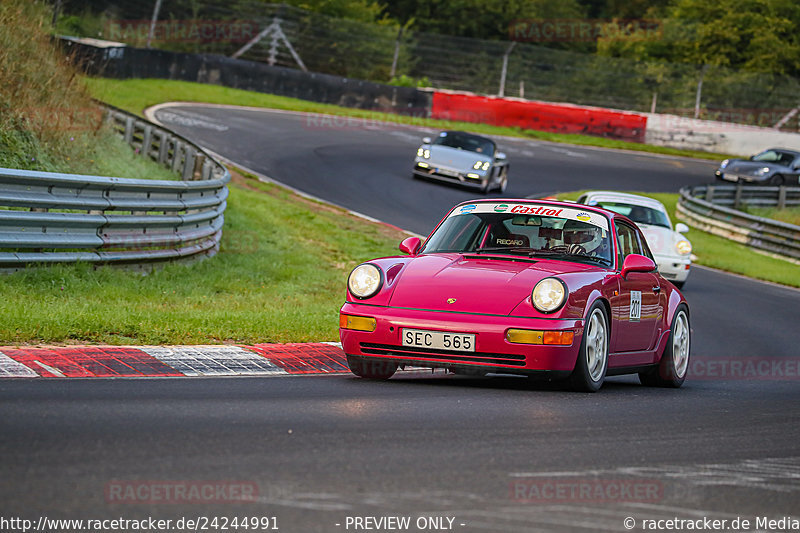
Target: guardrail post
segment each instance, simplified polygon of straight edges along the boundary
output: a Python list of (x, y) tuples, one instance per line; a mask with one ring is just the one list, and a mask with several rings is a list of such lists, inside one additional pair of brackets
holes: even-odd
[(714, 193), (715, 187), (711, 185), (710, 185), (706, 187), (705, 198), (705, 200), (711, 203), (713, 200)]
[(147, 124), (144, 128), (143, 139), (142, 144), (142, 148), (139, 155), (145, 156), (149, 156), (151, 150), (152, 144), (152, 127)]
[(778, 191), (778, 198), (777, 205), (778, 209), (784, 209), (786, 206), (786, 188), (784, 185), (780, 185)]
[(126, 117), (125, 121), (124, 138), (125, 142), (132, 146), (134, 128), (134, 121), (133, 117)]
[(172, 170), (175, 174), (179, 172), (180, 165), (182, 157), (182, 152), (184, 152), (184, 143), (176, 140), (174, 147), (172, 159)]
[(185, 154), (184, 165), (182, 173), (182, 179), (185, 181), (194, 180), (195, 161), (195, 157), (196, 153), (194, 149), (186, 147)]
[(739, 182), (736, 186), (734, 200), (733, 208), (737, 210), (739, 209), (741, 202), (742, 190), (742, 186)]
[(166, 166), (169, 153), (169, 149), (170, 137), (167, 133), (162, 131), (158, 133), (159, 137), (158, 162), (161, 166)]

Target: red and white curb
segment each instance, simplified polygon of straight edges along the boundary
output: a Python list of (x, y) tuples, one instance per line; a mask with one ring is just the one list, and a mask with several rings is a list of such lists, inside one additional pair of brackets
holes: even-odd
[(344, 354), (339, 343), (261, 344), (247, 346), (225, 345), (171, 346), (81, 346), (59, 347), (0, 347), (0, 378), (126, 377), (278, 376), (283, 375), (349, 373)]

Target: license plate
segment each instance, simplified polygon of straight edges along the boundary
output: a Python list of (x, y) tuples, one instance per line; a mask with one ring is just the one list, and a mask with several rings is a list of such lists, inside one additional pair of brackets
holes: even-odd
[(459, 172), (450, 170), (448, 169), (439, 168), (437, 173), (448, 176), (457, 177), (459, 176)]
[(734, 174), (723, 173), (723, 174), (722, 178), (728, 181), (737, 182), (738, 180), (738, 176)]
[(402, 342), (403, 346), (445, 350), (464, 351), (475, 352), (475, 334), (470, 334), (443, 332), (412, 329), (403, 329), (402, 336)]

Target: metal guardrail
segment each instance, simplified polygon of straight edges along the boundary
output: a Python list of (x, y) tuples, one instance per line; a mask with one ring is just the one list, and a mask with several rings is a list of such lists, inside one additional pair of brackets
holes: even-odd
[[(787, 203), (786, 198), (800, 196), (800, 187), (754, 187), (701, 185), (681, 189), (677, 209), (677, 217), (702, 230), (765, 251), (795, 259), (800, 259), (800, 226), (751, 215), (719, 204), (724, 201), (730, 205), (739, 205), (746, 203), (745, 198), (751, 200), (750, 205), (777, 205), (780, 198), (784, 198), (784, 205), (798, 205)], [(767, 196), (756, 196), (760, 194), (770, 195), (776, 201), (770, 204), (766, 203)]]
[(794, 186), (754, 186), (739, 184), (735, 185), (707, 185), (705, 191), (705, 200), (712, 203), (737, 209), (743, 206), (764, 207), (777, 207), (781, 209), (800, 205), (800, 187)]
[(180, 135), (119, 109), (103, 105), (110, 125), (143, 157), (149, 157), (175, 172), (181, 178), (176, 180), (153, 180), (66, 174), (0, 168), (0, 270), (14, 270), (32, 264), (80, 262), (122, 264), (147, 268), (158, 262), (170, 260), (197, 259), (213, 255), (218, 251), (223, 227), (230, 174), (225, 167), (202, 149)]

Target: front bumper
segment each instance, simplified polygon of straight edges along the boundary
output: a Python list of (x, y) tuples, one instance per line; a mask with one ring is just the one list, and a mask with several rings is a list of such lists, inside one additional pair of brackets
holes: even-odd
[(687, 256), (663, 256), (655, 255), (655, 259), (658, 266), (659, 273), (666, 279), (673, 281), (682, 282), (687, 279), (691, 268), (691, 253)]
[[(574, 368), (583, 332), (583, 321), (551, 319), (527, 318), (383, 307), (347, 302), (340, 310), (344, 314), (376, 318), (376, 329), (371, 332), (359, 331), (339, 328), (343, 351), (348, 355), (394, 362), (401, 365), (457, 369), (471, 368), (491, 372), (534, 374), (543, 372), (570, 373)], [(403, 328), (475, 334), (475, 351), (440, 350), (403, 346), (401, 337)], [(572, 330), (575, 336), (571, 345), (517, 344), (506, 341), (506, 331), (511, 328), (550, 331)]]
[(735, 173), (717, 170), (715, 173), (715, 177), (720, 180), (735, 183), (763, 183), (769, 181), (772, 175), (759, 175), (737, 174)]
[[(475, 171), (464, 171), (438, 166), (434, 164), (421, 161), (417, 161), (414, 166), (413, 173), (420, 177), (449, 182), (456, 182), (464, 185), (482, 188), (486, 186), (488, 181), (488, 173), (481, 174)], [(478, 176), (477, 178), (468, 176), (468, 174), (474, 174)], [(429, 166), (420, 166), (421, 163)]]

